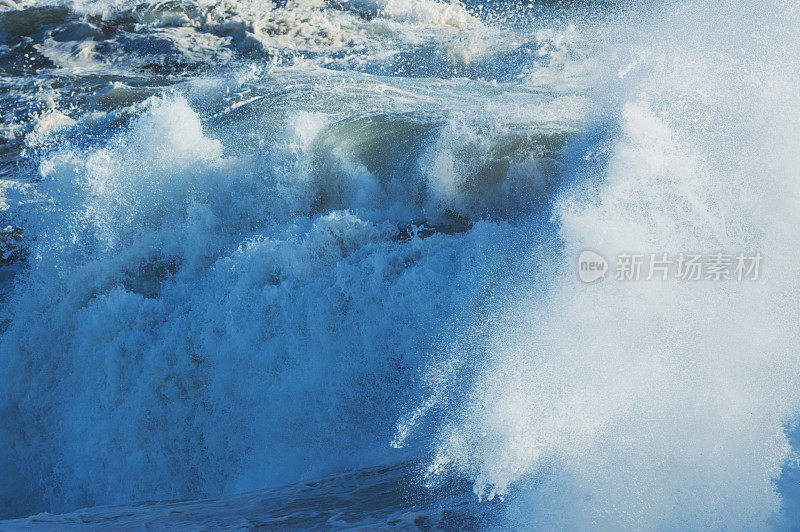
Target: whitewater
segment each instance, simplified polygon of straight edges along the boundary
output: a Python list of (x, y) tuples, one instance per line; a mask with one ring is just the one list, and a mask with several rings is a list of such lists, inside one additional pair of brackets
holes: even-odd
[[(350, 0), (0, 0), (0, 530), (307, 528), (419, 529), (788, 530), (800, 528), (800, 231), (800, 5), (794, 0), (534, 1)], [(610, 260), (624, 253), (757, 252), (764, 260), (757, 281), (661, 280), (580, 282), (576, 260), (585, 249)]]

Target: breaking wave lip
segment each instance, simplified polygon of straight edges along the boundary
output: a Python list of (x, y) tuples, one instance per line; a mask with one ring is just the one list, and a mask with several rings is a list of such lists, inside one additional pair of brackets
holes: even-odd
[[(508, 241), (520, 213), (509, 209), (508, 201), (543, 200), (548, 180), (558, 176), (557, 157), (582, 114), (581, 98), (553, 96), (524, 108), (540, 122), (526, 126), (518, 108), (487, 128), (484, 121), (449, 117), (431, 98), (421, 98), (438, 111), (413, 115), (400, 109), (417, 105), (412, 87), (401, 80), (393, 90), (380, 80), (365, 97), (349, 89), (363, 85), (343, 74), (324, 105), (340, 110), (345, 93), (357, 107), (381, 97), (399, 110), (352, 117), (301, 109), (279, 89), (235, 108), (221, 101), (224, 112), (205, 120), (193, 107), (214, 106), (207, 94), (228, 94), (229, 78), (184, 87), (186, 92), (147, 99), (135, 107), (137, 113), (111, 136), (86, 140), (78, 123), (55, 136), (64, 142), (42, 144), (39, 188), (55, 200), (45, 216), (34, 210), (24, 229), (39, 238), (29, 243), (36, 260), (19, 278), (2, 341), (4, 379), (14, 384), (6, 390), (4, 440), (11, 444), (4, 466), (13, 479), (2, 497), (18, 513), (135, 500), (239, 492), (334, 470), (385, 462), (394, 421), (414, 395), (413, 368), (421, 366), (430, 337), (414, 333), (449, 327), (447, 317), (472, 306), (495, 274), (493, 248)], [(34, 483), (19, 463), (33, 463), (43, 481)], [(402, 164), (387, 164), (400, 145), (409, 149)], [(274, 110), (281, 104), (289, 115), (275, 121)], [(47, 435), (61, 433), (60, 444)], [(367, 413), (384, 412), (379, 421)]]

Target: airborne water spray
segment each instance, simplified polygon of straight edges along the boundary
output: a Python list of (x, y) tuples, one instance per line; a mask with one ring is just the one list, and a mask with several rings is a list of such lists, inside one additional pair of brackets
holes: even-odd
[[(800, 154), (793, 139), (800, 128), (800, 100), (797, 95), (800, 12), (794, 3), (670, 2), (624, 12), (617, 22), (597, 28), (596, 127), (574, 151), (552, 214), (561, 242), (551, 249), (532, 248), (529, 263), (554, 262), (554, 273), (508, 292), (481, 328), (486, 340), (443, 361), (428, 371), (432, 391), (423, 411), (431, 411), (438, 442), (429, 472), (433, 479), (447, 472), (472, 478), (476, 494), (483, 499), (506, 498), (513, 526), (620, 529), (733, 529), (789, 526), (779, 512), (795, 520), (797, 501), (777, 491), (783, 467), (791, 467), (793, 454), (787, 435), (800, 408), (800, 312), (796, 267)], [(610, 258), (632, 250), (678, 254), (683, 251), (756, 250), (765, 258), (763, 276), (753, 283), (603, 280), (583, 285), (575, 274), (575, 257), (588, 248)], [(477, 375), (456, 392), (451, 383), (465, 366), (478, 367)], [(407, 437), (420, 415), (401, 420), (400, 433)], [(465, 335), (480, 336), (474, 326)]]
[[(70, 510), (84, 506), (205, 497), (271, 488), (242, 498), (281, 521), (298, 506), (322, 526), (453, 525), (453, 509), (473, 524), (488, 515), (503, 528), (760, 528), (799, 515), (791, 507), (789, 426), (798, 409), (796, 230), (798, 223), (798, 7), (789, 2), (549, 3), (534, 8), (411, 0), (325, 2), (320, 0), (151, 3), (33, 1), (0, 8), (4, 145), (11, 154), (36, 198), (13, 212), (27, 260), (0, 302), (0, 518)], [(617, 281), (615, 259), (624, 253), (712, 255), (720, 251), (760, 253), (764, 260), (758, 281)], [(444, 509), (423, 496), (399, 519), (373, 490), (420, 493), (411, 474), (422, 462), (432, 496), (454, 496)], [(197, 501), (169, 506), (170, 519), (207, 511), (197, 528), (243, 523), (243, 507)], [(56, 129), (17, 122), (40, 92), (47, 92), (49, 116), (63, 115)], [(604, 276), (583, 284), (574, 267), (585, 249)], [(110, 511), (150, 525), (158, 504)], [(347, 470), (348, 482), (317, 482)], [(79, 510), (80, 520), (96, 518), (103, 510)]]

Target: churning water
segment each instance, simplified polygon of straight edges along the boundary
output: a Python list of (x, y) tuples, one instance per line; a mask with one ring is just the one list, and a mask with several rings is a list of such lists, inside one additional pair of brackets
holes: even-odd
[[(800, 403), (800, 231), (800, 6), (795, 0), (503, 3), (426, 0), (2, 0), (0, 26), (0, 519), (103, 505), (129, 505), (19, 523), (205, 526), (309, 526), (660, 529), (784, 529), (800, 526), (795, 429)], [(587, 247), (609, 258), (623, 252), (757, 251), (764, 257), (763, 272), (755, 282), (578, 282), (574, 260)], [(223, 497), (215, 501), (128, 506), (136, 501)]]

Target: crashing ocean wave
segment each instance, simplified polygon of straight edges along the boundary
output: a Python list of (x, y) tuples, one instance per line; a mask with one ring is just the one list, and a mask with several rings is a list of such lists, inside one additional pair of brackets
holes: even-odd
[[(222, 496), (221, 502), (183, 503), (204, 520), (221, 507), (248, 516), (253, 500), (273, 500), (268, 519), (297, 518), (280, 510), (308, 480), (348, 470), (361, 472), (319, 495), (374, 508), (349, 520), (327, 505), (314, 508), (332, 526), (428, 526), (442, 499), (467, 526), (603, 528), (787, 528), (798, 519), (792, 424), (800, 410), (796, 285), (792, 261), (797, 239), (796, 132), (800, 129), (797, 48), (800, 13), (792, 3), (671, 2), (655, 5), (557, 2), (536, 8), (419, 0), (161, 2), (6, 2), (0, 16), (3, 163), (0, 167), (0, 325), (0, 518), (140, 501)], [(611, 258), (620, 252), (760, 251), (767, 265), (759, 283), (578, 283), (572, 262), (585, 247)], [(370, 492), (410, 486), (416, 500), (375, 502)], [(125, 508), (70, 514), (62, 519), (119, 519)], [(169, 519), (153, 504), (141, 519)], [(371, 477), (374, 466), (400, 463), (403, 474), (390, 467)]]

